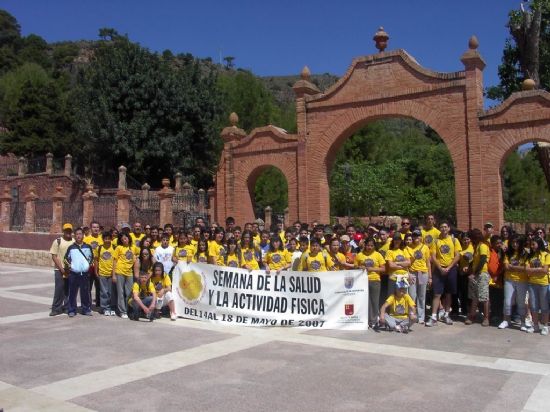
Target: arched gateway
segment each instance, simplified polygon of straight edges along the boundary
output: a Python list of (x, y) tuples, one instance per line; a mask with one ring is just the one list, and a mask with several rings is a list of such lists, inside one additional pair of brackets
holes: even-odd
[(503, 161), (520, 144), (531, 141), (550, 141), (550, 93), (533, 89), (529, 79), (524, 84), (526, 90), (514, 94), (500, 105), (487, 111), (483, 110), (483, 89), (482, 74), (485, 64), (477, 49), (477, 39), (473, 36), (469, 42), (469, 49), (460, 57), (465, 70), (451, 73), (439, 73), (423, 68), (404, 50), (384, 51), (384, 45), (375, 37), (380, 53), (355, 59), (343, 77), (327, 91), (322, 92), (309, 81), (309, 70), (305, 67), (300, 78), (293, 87), (296, 96), (297, 134), (289, 134), (284, 130), (271, 125), (253, 130), (249, 135), (237, 127), (238, 117), (232, 114), (231, 125), (221, 132), (224, 147), (215, 181), (215, 190), (210, 192), (212, 218), (221, 222), (228, 216), (234, 216), (240, 222), (252, 221), (254, 217), (250, 187), (254, 187), (255, 179), (263, 167), (274, 166), (281, 170), (288, 182), (288, 204), (290, 220), (329, 222), (329, 174), (336, 153), (347, 138), (371, 121), (388, 117), (404, 117), (417, 119), (432, 127), (446, 143), (452, 159), (455, 179), (457, 224), (460, 229), (482, 226), (484, 222), (490, 221), (499, 226), (503, 224), (502, 186), (500, 173)]

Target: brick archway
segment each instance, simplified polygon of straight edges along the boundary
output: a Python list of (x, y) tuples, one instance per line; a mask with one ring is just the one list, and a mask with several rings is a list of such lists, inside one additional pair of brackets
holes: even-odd
[(420, 66), (413, 57), (402, 50), (383, 52), (355, 59), (345, 74), (334, 86), (323, 92), (309, 81), (309, 70), (305, 67), (301, 78), (293, 87), (296, 97), (297, 134), (290, 134), (273, 126), (255, 129), (248, 135), (236, 126), (238, 119), (232, 117), (232, 126), (223, 130), (224, 149), (216, 177), (216, 186), (210, 211), (218, 221), (232, 214), (242, 222), (251, 219), (251, 204), (247, 180), (251, 174), (265, 166), (272, 165), (279, 168), (287, 179), (289, 187), (289, 220), (328, 222), (330, 212), (328, 178), (336, 153), (346, 139), (369, 122), (387, 117), (405, 117), (420, 120), (435, 130), (444, 141), (452, 158), (455, 180), (457, 224), (460, 229), (482, 226), (484, 222), (491, 221), (500, 227), (503, 223), (502, 187), (500, 177), (500, 169), (504, 158), (522, 142), (543, 140), (550, 141), (550, 93), (531, 90), (516, 93), (497, 107), (487, 111), (483, 109), (483, 89), (482, 74), (485, 64), (477, 49), (477, 41), (470, 40), (470, 47), (460, 58), (465, 70), (449, 73), (438, 73)]

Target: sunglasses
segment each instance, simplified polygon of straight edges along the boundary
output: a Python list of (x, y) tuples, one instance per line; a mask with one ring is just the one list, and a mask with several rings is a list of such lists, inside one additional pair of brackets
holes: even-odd
[(411, 224), (408, 222), (404, 222), (400, 225), (405, 226), (407, 226)]

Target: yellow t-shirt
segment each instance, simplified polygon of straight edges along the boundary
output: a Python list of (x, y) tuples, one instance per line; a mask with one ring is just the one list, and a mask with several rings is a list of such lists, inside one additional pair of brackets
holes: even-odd
[(387, 298), (386, 302), (389, 306), (390, 310), (389, 315), (397, 319), (407, 319), (411, 310), (415, 308), (415, 303), (412, 299), (408, 294), (404, 294), (401, 298), (397, 298), (394, 293)]
[(211, 241), (209, 244), (209, 254), (210, 258), (214, 258), (216, 263), (216, 265), (223, 266), (224, 266), (224, 257), (226, 253), (226, 251), (223, 245), (219, 244), (215, 241)]
[(248, 266), (253, 270), (258, 270), (259, 268), (259, 264), (256, 258), (256, 254), (257, 252), (255, 248), (244, 248), (240, 250), (242, 255), (241, 259), (241, 263), (242, 267), (247, 266)]
[(137, 247), (141, 247), (141, 241), (145, 236), (145, 234), (143, 232), (140, 236), (136, 236), (136, 235), (133, 231), (132, 233), (131, 231), (130, 236), (132, 240), (132, 244)]
[(345, 270), (345, 268), (342, 263), (346, 263), (346, 257), (343, 253), (339, 252), (337, 252), (335, 256), (330, 255), (335, 265), (333, 269), (334, 270)]
[(387, 239), (387, 241), (383, 244), (379, 244), (377, 251), (383, 256), (381, 257), (385, 257), (387, 252), (389, 249), (391, 243), (391, 239)]
[(126, 246), (118, 245), (113, 254), (113, 258), (116, 259), (116, 274), (127, 276), (133, 276), (133, 266), (135, 260), (139, 254), (139, 249), (134, 246)]
[(192, 262), (197, 263), (209, 263), (205, 252), (201, 252), (197, 255), (193, 255)]
[(233, 267), (240, 267), (239, 264), (239, 256), (235, 253), (228, 253), (226, 258), (226, 260), (224, 256), (223, 260), (223, 264), (224, 266)]
[(269, 266), (271, 270), (280, 270), (291, 263), (291, 256), (286, 249), (282, 251), (268, 252), (266, 255), (266, 262)]
[(460, 255), (459, 266), (461, 269), (470, 265), (473, 261), (474, 253), (474, 249), (472, 243), (470, 243), (467, 247), (460, 252)]
[(386, 262), (383, 256), (377, 251), (374, 251), (367, 255), (363, 252), (359, 252), (355, 257), (354, 266), (357, 268), (366, 268), (368, 275), (369, 281), (381, 282), (380, 273), (371, 271), (368, 269), (373, 268), (379, 268), (385, 266)]
[[(550, 256), (547, 252), (541, 251), (540, 255), (536, 255), (530, 259), (526, 261), (527, 266), (531, 268), (541, 267), (546, 265), (550, 265)], [(530, 284), (547, 286), (549, 283), (548, 276), (550, 274), (547, 273), (543, 274), (530, 275), (528, 278), (528, 283)]]
[(156, 290), (158, 290), (166, 288), (171, 288), (172, 284), (170, 277), (166, 274), (164, 272), (162, 276), (155, 276), (155, 275), (150, 278), (150, 281), (153, 285)]
[(439, 237), (441, 233), (436, 227), (433, 227), (429, 230), (425, 230), (423, 229), (421, 230), (422, 238), (423, 243), (427, 246), (430, 247), (434, 240), (439, 238)]
[(193, 245), (189, 244), (182, 247), (176, 246), (174, 250), (174, 255), (177, 259), (179, 261), (191, 262), (192, 261), (192, 257), (196, 254), (196, 249)]
[(158, 247), (161, 246), (161, 242), (160, 240), (156, 240), (152, 242), (151, 249), (154, 250)]
[(191, 239), (190, 244), (195, 247), (195, 250), (198, 246), (198, 242), (200, 241), (193, 239)]
[(104, 276), (108, 277), (112, 276), (113, 260), (113, 255), (115, 250), (112, 243), (108, 249), (103, 245), (100, 247), (98, 247), (99, 256), (98, 257), (98, 271), (100, 276)]
[(140, 298), (141, 299), (145, 299), (144, 298), (149, 296), (153, 296), (155, 292), (155, 287), (153, 283), (154, 282), (147, 281), (144, 286), (142, 284), (138, 282), (134, 282), (132, 288), (132, 294), (128, 300), (130, 304), (133, 302), (133, 294), (137, 292)]
[[(528, 282), (528, 274), (524, 272), (519, 272), (511, 270), (505, 270), (505, 280), (513, 281), (518, 282), (524, 283)], [(522, 258), (517, 252), (511, 257), (509, 259), (508, 255), (505, 255), (504, 263), (509, 264), (513, 266), (521, 266), (525, 263)]]
[(407, 247), (409, 254), (413, 260), (409, 270), (416, 272), (424, 272), (424, 273), (428, 272), (428, 263), (426, 263), (430, 261), (430, 251), (427, 245), (421, 243), (417, 247), (413, 248)]
[(83, 237), (83, 242), (90, 245), (92, 249), (94, 258), (97, 258), (98, 248), (99, 246), (103, 245), (103, 240), (101, 235), (96, 236), (98, 237), (94, 237), (91, 235)]
[(481, 269), (479, 273), (484, 272), (488, 273), (488, 263), (490, 255), (490, 251), (488, 246), (484, 242), (480, 242), (477, 246), (475, 250), (472, 267), (474, 272), (477, 268), (481, 258), (481, 256), (485, 256), (486, 260), (485, 264), (484, 264)]
[(445, 239), (437, 238), (435, 239), (430, 250), (431, 253), (435, 255), (436, 260), (439, 262), (440, 266), (445, 267), (449, 266), (452, 262), (454, 258), (456, 253), (460, 253), (462, 250), (460, 243), (458, 240), (449, 235)]
[(303, 271), (316, 272), (322, 272), (330, 270), (334, 265), (332, 259), (326, 251), (322, 250), (313, 257), (310, 253), (303, 253), (300, 260), (299, 270)]
[[(385, 258), (386, 261), (396, 262), (400, 262), (412, 259), (407, 249), (402, 250), (398, 249), (393, 250), (391, 249), (387, 251)], [(395, 281), (397, 279), (397, 275), (407, 274), (409, 272), (405, 269), (390, 269), (388, 273), (391, 280)]]
[(261, 240), (261, 235), (259, 234), (255, 235), (253, 235), (252, 239), (255, 244), (258, 245), (260, 244)]

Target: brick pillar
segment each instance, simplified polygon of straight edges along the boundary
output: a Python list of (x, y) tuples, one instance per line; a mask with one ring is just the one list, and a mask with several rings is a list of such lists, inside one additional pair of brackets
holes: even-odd
[(193, 210), (194, 209), (194, 205), (192, 199), (193, 191), (193, 187), (187, 182), (185, 182), (182, 186), (181, 190), (184, 197), (184, 201), (183, 208), (184, 210), (189, 212)]
[(83, 203), (83, 223), (82, 221), (83, 226), (88, 226), (93, 219), (94, 213), (94, 201), (99, 197), (93, 190), (93, 184), (88, 184), (86, 188), (86, 192), (82, 195)]
[(72, 174), (72, 156), (69, 154), (68, 153), (65, 157), (64, 171), (64, 175), (68, 177), (70, 177)]
[(206, 191), (203, 189), (199, 189), (198, 192), (198, 213), (203, 216), (204, 216), (206, 208), (205, 202), (206, 200)]
[(159, 191), (160, 205), (160, 225), (163, 226), (166, 224), (172, 224), (173, 222), (172, 198), (175, 196), (175, 192), (171, 189), (170, 184), (170, 180), (167, 178), (163, 178), (162, 181), (163, 188)]
[(47, 153), (46, 156), (46, 174), (51, 175), (53, 174), (53, 154), (51, 153)]
[(269, 231), (271, 227), (272, 221), (272, 208), (269, 206), (268, 205), (265, 209), (265, 229)]
[(175, 175), (175, 192), (177, 193), (181, 193), (182, 189), (182, 173), (178, 172)]
[(130, 192), (124, 189), (119, 189), (116, 194), (117, 200), (117, 223), (119, 227), (124, 223), (130, 223), (130, 200), (132, 196)]
[(36, 207), (35, 202), (38, 198), (35, 192), (35, 188), (32, 184), (28, 189), (29, 191), (25, 198), (25, 220), (23, 228), (23, 232), (31, 232), (35, 231), (35, 223)]
[(209, 188), (207, 192), (208, 198), (208, 212), (209, 222), (216, 219), (216, 189), (212, 187), (210, 188)]
[(23, 158), (25, 157), (20, 157), (18, 160), (18, 176), (24, 176), (27, 172), (27, 159)]
[[(490, 220), (500, 228), (503, 211), (501, 185), (499, 179), (489, 184), (483, 180), (483, 162), (482, 155), (486, 144), (483, 140), (479, 125), (478, 113), (483, 109), (483, 87), (482, 72), (485, 67), (485, 63), (477, 49), (478, 45), (477, 37), (473, 36), (469, 41), (469, 49), (461, 56), (461, 60), (465, 67), (465, 90), (466, 128), (467, 134), (466, 139), (468, 143), (467, 164), (457, 164), (455, 169), (457, 226), (462, 230), (475, 227), (481, 228), (485, 220)], [(492, 206), (488, 209), (484, 203), (485, 187), (491, 186), (495, 190), (490, 200)], [(495, 216), (500, 215), (500, 220)]]
[(12, 198), (10, 194), (10, 190), (9, 186), (5, 186), (4, 191), (0, 199), (1, 204), (0, 207), (0, 231), (9, 231), (10, 227), (11, 206)]
[(62, 232), (63, 207), (63, 203), (66, 198), (66, 196), (62, 193), (63, 187), (59, 185), (55, 187), (55, 191), (52, 197), (52, 224), (50, 229), (50, 233), (56, 234)]
[(291, 222), (290, 224), (289, 209), (288, 207), (284, 209), (284, 216), (283, 225), (285, 228), (286, 230), (286, 227), (290, 226)]

